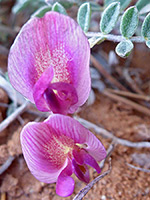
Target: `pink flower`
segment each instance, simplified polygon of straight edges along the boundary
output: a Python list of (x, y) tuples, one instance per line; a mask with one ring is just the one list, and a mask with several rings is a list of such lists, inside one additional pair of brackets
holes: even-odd
[(56, 193), (61, 196), (65, 197), (71, 195), (74, 189), (74, 181), (71, 176), (73, 173), (82, 181), (89, 183), (89, 173), (87, 165), (91, 166), (96, 169), (97, 172), (100, 173), (100, 168), (96, 161), (102, 161), (106, 156), (106, 152), (104, 147), (98, 139), (89, 131), (85, 128), (77, 121), (67, 116), (57, 114), (50, 117), (45, 121), (40, 123), (35, 122), (31, 122), (26, 125), (22, 131), (21, 136), (21, 143), (24, 157), (31, 172), (39, 181), (47, 183), (52, 183), (56, 182)]
[(49, 12), (42, 18), (31, 18), (22, 28), (11, 48), (8, 61), (8, 74), (13, 87), (17, 90), (32, 102), (36, 104), (37, 108), (41, 111), (51, 111), (54, 113), (62, 113), (60, 114), (74, 113), (78, 107), (84, 104), (88, 97), (90, 90), (91, 83), (89, 69), (90, 49), (88, 41), (82, 30), (74, 20), (67, 16), (54, 12)]

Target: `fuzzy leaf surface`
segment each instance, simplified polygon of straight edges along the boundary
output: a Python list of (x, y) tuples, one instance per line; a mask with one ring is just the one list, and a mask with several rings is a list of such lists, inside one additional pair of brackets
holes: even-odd
[(102, 17), (100, 23), (100, 29), (102, 33), (107, 34), (111, 32), (115, 26), (116, 23), (120, 12), (120, 4), (115, 2), (115, 3), (110, 4), (104, 11), (102, 15)]
[(78, 23), (81, 27), (84, 32), (87, 32), (89, 28), (91, 19), (91, 7), (90, 3), (85, 3), (83, 4), (79, 7), (79, 8), (77, 16), (77, 19)]
[(121, 33), (125, 38), (129, 38), (132, 37), (136, 30), (138, 25), (138, 12), (137, 8), (133, 6), (133, 7), (128, 8), (123, 15), (121, 21), (120, 29)]
[(131, 52), (133, 48), (134, 47), (132, 42), (130, 40), (127, 40), (120, 42), (117, 46), (115, 50), (116, 50), (116, 52), (120, 57), (124, 58), (130, 55)]
[(142, 25), (141, 33), (142, 35), (145, 39), (146, 40), (150, 40), (150, 12), (146, 17)]

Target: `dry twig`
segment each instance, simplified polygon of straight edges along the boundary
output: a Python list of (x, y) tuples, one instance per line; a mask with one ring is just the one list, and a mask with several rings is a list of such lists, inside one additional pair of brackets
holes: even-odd
[(139, 105), (139, 104), (127, 99), (123, 97), (121, 97), (115, 94), (113, 94), (107, 90), (106, 90), (102, 92), (104, 93), (103, 94), (112, 99), (119, 102), (125, 103), (125, 104), (130, 106), (134, 109), (140, 112), (149, 116), (150, 116), (150, 109), (147, 108), (141, 105)]
[(121, 84), (120, 82), (119, 82), (106, 71), (103, 67), (97, 60), (94, 56), (91, 55), (91, 61), (93, 64), (99, 71), (102, 75), (114, 85), (118, 88), (122, 90), (127, 91), (127, 89), (122, 85)]
[(128, 70), (128, 68), (125, 68), (123, 71), (123, 75), (125, 79), (129, 84), (132, 89), (137, 93), (143, 95), (144, 95), (144, 92), (140, 89), (136, 83), (130, 76)]
[(0, 167), (0, 175), (4, 173), (9, 167), (11, 165), (15, 158), (15, 156), (9, 156), (9, 157), (5, 163)]
[(114, 144), (118, 144), (129, 147), (136, 148), (150, 148), (150, 142), (133, 142), (123, 139), (121, 139), (113, 135), (114, 134), (110, 132), (86, 120), (78, 117), (73, 117), (77, 120), (83, 125), (87, 128), (90, 129), (94, 129), (95, 132), (100, 135), (106, 138), (113, 140)]
[(103, 178), (110, 173), (111, 169), (111, 160), (110, 158), (109, 165), (109, 169), (105, 172), (97, 177), (91, 182), (80, 191), (73, 199), (74, 200), (82, 200), (83, 198), (89, 191), (93, 186), (93, 185), (99, 181)]
[(132, 168), (143, 172), (150, 173), (150, 170), (148, 169), (146, 169), (134, 166), (134, 165), (127, 163), (126, 163), (128, 166)]
[(115, 144), (112, 142), (107, 150), (107, 155), (105, 159), (101, 161), (99, 166), (100, 166), (101, 169), (103, 169), (105, 163), (111, 155), (115, 147)]
[[(88, 37), (104, 37), (106, 40), (115, 42), (119, 42), (124, 41), (124, 37), (120, 35), (116, 35), (110, 34), (104, 35), (103, 33), (99, 32), (87, 32), (86, 35)], [(143, 43), (145, 42), (143, 37), (139, 36), (135, 36), (131, 38), (131, 41), (134, 42), (139, 43)]]
[(6, 128), (8, 127), (11, 122), (12, 122), (21, 114), (27, 109), (30, 104), (30, 102), (26, 101), (24, 104), (19, 107), (10, 115), (3, 121), (0, 123), (0, 132), (1, 132)]
[(127, 97), (140, 100), (149, 101), (150, 101), (150, 96), (146, 95), (138, 94), (126, 91), (122, 91), (111, 89), (107, 89), (105, 90), (115, 94)]

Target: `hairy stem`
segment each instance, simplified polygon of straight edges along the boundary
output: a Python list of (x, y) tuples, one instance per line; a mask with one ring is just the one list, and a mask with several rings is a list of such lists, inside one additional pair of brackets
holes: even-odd
[[(106, 41), (107, 40), (115, 42), (120, 42), (125, 40), (125, 39), (124, 37), (120, 35), (116, 35), (110, 34), (104, 35), (103, 33), (99, 32), (90, 32), (86, 33), (86, 36), (90, 38), (91, 37), (104, 37)], [(132, 42), (141, 43), (145, 42), (145, 39), (143, 37), (139, 36), (135, 36), (130, 39)]]

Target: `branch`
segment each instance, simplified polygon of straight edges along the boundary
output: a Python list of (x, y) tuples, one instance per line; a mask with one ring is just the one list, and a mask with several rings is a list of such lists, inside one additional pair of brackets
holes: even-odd
[(150, 173), (150, 170), (148, 169), (146, 169), (134, 166), (134, 165), (127, 163), (126, 163), (128, 166), (132, 168), (143, 172)]
[(125, 98), (112, 93), (107, 90), (104, 90), (103, 93), (104, 95), (116, 101), (121, 102), (132, 107), (133, 109), (138, 111), (139, 112), (144, 114), (150, 116), (150, 109), (137, 103), (135, 103), (135, 102)]
[(24, 104), (19, 107), (10, 115), (3, 121), (0, 123), (0, 132), (1, 132), (6, 128), (8, 127), (10, 123), (14, 121), (17, 117), (25, 111), (30, 104), (30, 102), (26, 101)]
[(9, 156), (9, 157), (5, 163), (0, 167), (0, 175), (4, 173), (9, 167), (11, 165), (15, 158), (14, 156)]
[(84, 119), (77, 117), (73, 117), (77, 120), (84, 126), (89, 129), (94, 129), (95, 132), (100, 135), (106, 138), (108, 138), (112, 140), (113, 140), (114, 144), (118, 144), (129, 147), (136, 148), (150, 148), (150, 142), (133, 142), (123, 139), (121, 139), (113, 135), (114, 134), (110, 132), (90, 122)]
[(109, 147), (107, 150), (107, 154), (105, 159), (101, 161), (99, 165), (101, 169), (102, 170), (106, 161), (107, 159), (108, 161), (108, 159), (111, 155), (115, 147), (115, 145), (112, 141), (112, 145), (111, 143)]
[(110, 173), (111, 169), (111, 158), (109, 164), (109, 169), (105, 172), (97, 177), (91, 182), (80, 191), (73, 199), (74, 200), (82, 200), (82, 199), (89, 191), (93, 186), (93, 185), (99, 181), (103, 178)]
[(91, 61), (95, 68), (97, 68), (100, 73), (108, 80), (109, 80), (110, 84), (111, 83), (121, 90), (126, 91), (128, 90), (119, 82), (119, 81), (109, 74), (99, 62), (95, 57), (91, 55), (90, 60), (91, 58)]
[[(110, 34), (104, 35), (103, 33), (97, 32), (89, 32), (85, 34), (87, 35), (85, 36), (90, 37), (103, 37), (107, 40), (115, 42), (120, 42), (125, 40), (125, 38), (123, 36), (119, 35), (114, 35)], [(130, 39), (132, 42), (141, 43), (145, 42), (144, 38), (140, 36), (135, 36)]]
[(134, 93), (126, 91), (115, 90), (113, 89), (108, 88), (105, 90), (115, 94), (127, 97), (140, 100), (149, 101), (150, 101), (150, 95), (145, 96), (147, 95), (145, 95)]

